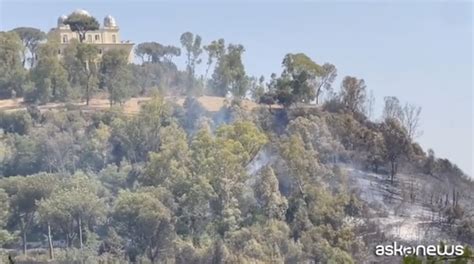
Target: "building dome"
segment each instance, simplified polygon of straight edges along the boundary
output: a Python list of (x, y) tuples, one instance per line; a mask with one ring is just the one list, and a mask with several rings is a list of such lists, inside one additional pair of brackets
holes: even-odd
[(78, 9), (74, 11), (70, 14), (73, 15), (80, 15), (89, 16), (89, 17), (91, 16), (89, 12), (85, 10), (81, 9)]
[(111, 15), (107, 15), (104, 19), (104, 27), (117, 27), (116, 20)]
[(63, 15), (59, 17), (57, 22), (58, 26), (64, 26), (64, 22), (67, 18), (67, 16), (65, 15)]

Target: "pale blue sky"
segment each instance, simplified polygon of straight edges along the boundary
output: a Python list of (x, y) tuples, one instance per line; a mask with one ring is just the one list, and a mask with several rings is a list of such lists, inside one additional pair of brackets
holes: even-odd
[(242, 1), (209, 2), (197, 1), (36, 1), (10, 1), (0, 0), (0, 30), (8, 30), (18, 26), (32, 26), (47, 30), (55, 26), (57, 17), (78, 8), (86, 9), (102, 23), (103, 17), (111, 13), (120, 25), (122, 38), (138, 43), (146, 41), (155, 41), (165, 44), (179, 45), (179, 35), (186, 31), (201, 34), (205, 43), (221, 37), (228, 43), (240, 43), (246, 47), (244, 62), (248, 73), (257, 76), (264, 75), (267, 79), (272, 72), (281, 73), (281, 60), (287, 52), (304, 52), (320, 63), (329, 62), (335, 64), (339, 73), (337, 88), (342, 77), (348, 75), (364, 78), (368, 87), (376, 96), (377, 110), (379, 115), (384, 96), (391, 95), (397, 96), (403, 102), (409, 102), (422, 106), (422, 127), (424, 134), (418, 139), (424, 148), (432, 147), (438, 156), (448, 158), (456, 163), (467, 173), (472, 175), (473, 153), (473, 39), (473, 5), (470, 1), (424, 2), (336, 2)]

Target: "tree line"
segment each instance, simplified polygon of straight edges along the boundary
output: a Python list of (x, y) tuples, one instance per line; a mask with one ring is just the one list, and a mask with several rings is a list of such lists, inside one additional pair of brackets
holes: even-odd
[[(374, 244), (387, 239), (372, 221), (378, 216), (350, 185), (341, 163), (355, 163), (370, 171), (387, 174), (387, 184), (398, 185), (397, 174), (402, 170), (448, 181), (450, 185), (432, 194), (430, 199), (422, 200), (438, 211), (460, 241), (469, 245), (474, 237), (474, 220), (464, 213), (470, 190), (457, 187), (472, 185), (463, 172), (448, 160), (437, 158), (432, 150), (427, 153), (414, 141), (419, 134), (421, 108), (410, 104), (401, 104), (396, 97), (386, 97), (381, 121), (369, 117), (374, 103), (363, 79), (350, 76), (343, 77), (339, 91), (333, 88), (338, 69), (330, 63), (318, 64), (303, 53), (288, 54), (283, 58), (281, 75), (272, 74), (269, 80), (247, 76), (242, 59), (244, 46), (217, 39), (204, 46), (200, 36), (186, 31), (180, 38), (181, 48), (154, 42), (139, 43), (134, 51), (141, 62), (127, 64), (127, 54), (119, 50), (100, 51), (96, 46), (84, 42), (84, 36), (73, 42), (58, 57), (59, 37), (52, 32), (46, 34), (31, 28), (19, 28), (0, 33), (0, 94), (3, 98), (22, 97), (28, 103), (26, 111), (0, 112), (0, 127), (3, 133), (0, 138), (0, 208), (0, 241), (4, 248), (22, 248), (15, 260), (52, 260), (82, 263), (359, 263), (372, 257), (371, 249)], [(87, 104), (98, 93), (107, 93), (111, 108), (104, 111), (88, 112), (72, 104), (53, 111), (40, 111), (36, 104), (82, 100)], [(194, 96), (205, 95), (233, 97), (222, 109), (215, 113), (207, 111)], [(152, 96), (136, 116), (126, 115), (119, 106), (130, 96)], [(93, 18), (80, 16), (65, 21), (81, 36), (99, 26)], [(244, 110), (240, 103), (244, 97), (263, 104), (251, 112)], [(183, 106), (165, 99), (165, 95), (187, 96)], [(185, 56), (186, 69), (180, 71), (173, 61), (176, 56)], [(206, 52), (207, 58), (203, 75), (196, 73)], [(36, 252), (30, 249), (32, 241), (40, 243), (42, 248)], [(275, 103), (284, 107), (278, 109), (272, 108)], [(465, 257), (458, 263), (468, 263)]]

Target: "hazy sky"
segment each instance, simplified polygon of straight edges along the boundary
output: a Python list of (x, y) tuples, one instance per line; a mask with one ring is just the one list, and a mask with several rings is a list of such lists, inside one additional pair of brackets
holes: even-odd
[(280, 73), (282, 57), (289, 52), (304, 52), (319, 63), (330, 62), (338, 68), (339, 78), (334, 86), (339, 87), (342, 77), (348, 75), (364, 78), (369, 90), (373, 90), (376, 98), (377, 114), (381, 112), (384, 96), (395, 95), (403, 102), (410, 102), (422, 107), (422, 127), (424, 134), (418, 139), (424, 148), (433, 148), (437, 156), (448, 158), (460, 166), (466, 173), (473, 175), (473, 69), (473, 4), (469, 1), (401, 3), (349, 2), (331, 3), (327, 2), (269, 1), (207, 1), (67, 1), (10, 1), (0, 0), (0, 30), (8, 30), (20, 26), (32, 26), (47, 30), (56, 26), (57, 18), (78, 8), (86, 9), (101, 22), (107, 14), (114, 15), (121, 30), (121, 38), (135, 42), (155, 41), (165, 44), (179, 45), (179, 35), (186, 31), (200, 34), (205, 43), (223, 37), (227, 43), (240, 43), (246, 47), (244, 61), (248, 74), (257, 76), (264, 75), (267, 79), (272, 72)]

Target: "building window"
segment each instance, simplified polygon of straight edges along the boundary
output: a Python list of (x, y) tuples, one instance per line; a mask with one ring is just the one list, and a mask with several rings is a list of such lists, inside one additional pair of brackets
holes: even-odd
[(63, 35), (63, 40), (62, 38), (63, 42), (64, 43), (68, 43), (68, 36), (67, 35)]
[(102, 54), (102, 49), (99, 49), (99, 54)]
[(87, 39), (88, 42), (92, 42), (92, 36), (90, 35), (86, 36), (88, 37), (88, 41)]
[(114, 35), (116, 34), (112, 35), (112, 42), (115, 43), (116, 43), (116, 35)]
[(59, 56), (61, 54), (61, 50), (59, 48), (58, 52)]
[(99, 41), (100, 39), (100, 37), (97, 33), (95, 36), (95, 41)]

